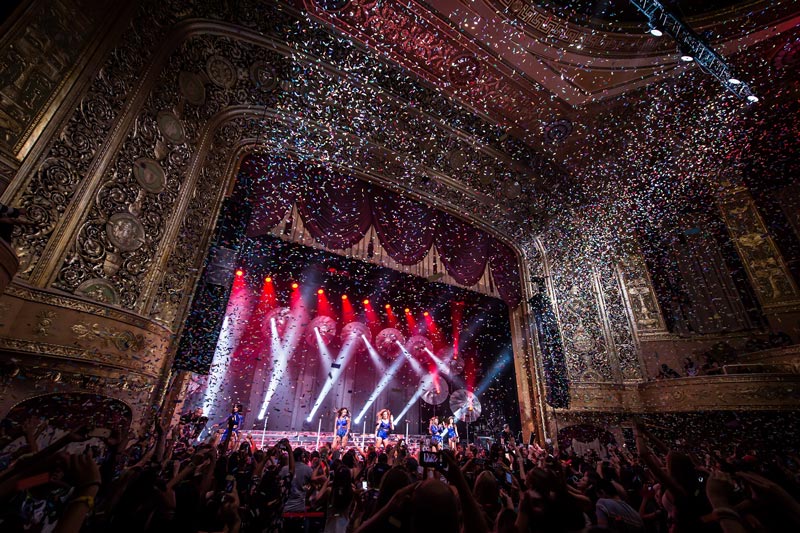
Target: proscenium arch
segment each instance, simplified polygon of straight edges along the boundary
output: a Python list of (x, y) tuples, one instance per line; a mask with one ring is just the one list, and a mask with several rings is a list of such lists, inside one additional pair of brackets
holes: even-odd
[[(222, 21), (212, 21), (204, 19), (189, 19), (176, 24), (170, 31), (138, 76), (141, 81), (135, 85), (118, 115), (113, 121), (109, 133), (100, 145), (86, 172), (87, 179), (82, 179), (71, 193), (63, 214), (54, 224), (42, 249), (38, 254), (29, 274), (24, 276), (32, 285), (47, 286), (51, 284), (79, 223), (83, 221), (80, 212), (92, 206), (93, 196), (103, 181), (105, 173), (125, 141), (128, 133), (136, 122), (137, 114), (153, 91), (169, 60), (179, 47), (193, 37), (208, 36), (224, 37), (261, 47), (305, 66), (312, 66), (332, 76), (370, 86), (388, 100), (405, 105), (399, 98), (383, 89), (353, 77), (318, 58), (292, 48), (281, 42), (248, 29)], [(43, 166), (49, 155), (47, 151), (59, 132), (54, 131), (51, 137), (41, 145), (37, 144), (20, 167), (17, 176), (24, 176), (23, 180), (14, 179), (3, 195), (4, 199), (18, 205), (34, 175)], [(424, 116), (452, 137), (471, 142), (464, 133), (419, 110), (407, 110)], [(477, 192), (468, 190), (457, 180), (440, 175), (451, 186), (459, 190), (462, 200), (480, 201), (468, 196)], [(481, 147), (483, 151), (510, 164), (512, 158), (488, 147)], [(70, 115), (61, 119), (61, 128), (65, 128)], [(242, 106), (258, 107), (250, 102)], [(487, 230), (494, 232), (491, 226), (487, 224)]]
[[(490, 230), (492, 234), (514, 250), (521, 278), (523, 300), (518, 307), (509, 311), (519, 406), (523, 430), (526, 440), (532, 432), (542, 443), (550, 434), (548, 422), (549, 416), (542, 403), (545, 397), (543, 371), (538, 343), (531, 325), (533, 320), (527, 302), (530, 297), (530, 275), (519, 245), (493, 230), (484, 223), (476, 224), (474, 219), (452, 209), (444, 209), (428, 196), (415, 191), (402, 190), (384, 176), (374, 174), (338, 165), (337, 168), (370, 183), (383, 186), (390, 185), (393, 189), (433, 207), (445, 211), (485, 230)], [(206, 232), (205, 241), (198, 251), (194, 262), (197, 266), (197, 273), (191, 283), (191, 290), (185, 291), (186, 297), (179, 315), (184, 318), (178, 322), (181, 328), (175, 338), (180, 339), (183, 322), (188, 314), (191, 304), (189, 296), (193, 295), (201, 275), (201, 267), (211, 245), (211, 231), (221, 212), (225, 193), (231, 190), (238, 174), (241, 163), (251, 153), (269, 154), (268, 146), (258, 142), (256, 137), (243, 136), (237, 142), (224, 166), (225, 172), (220, 174), (222, 181), (214, 188), (221, 192), (215, 202), (215, 208)], [(237, 115), (246, 116), (253, 113), (253, 109), (241, 109), (227, 117), (233, 121)], [(203, 161), (196, 161), (191, 165), (197, 173), (203, 165)], [(198, 158), (207, 156), (208, 150), (198, 150)], [(222, 128), (226, 122), (215, 121), (216, 128)], [(171, 348), (171, 359), (177, 347), (177, 340)], [(286, 155), (287, 151), (281, 150), (280, 155)], [(170, 257), (164, 256), (165, 265)], [(214, 135), (204, 135), (207, 140)]]
[[(131, 309), (140, 315), (158, 320), (174, 330), (181, 327), (187, 313), (190, 296), (200, 277), (199, 268), (208, 252), (211, 231), (220, 211), (225, 192), (236, 175), (235, 170), (247, 150), (265, 148), (259, 134), (268, 120), (281, 124), (301, 119), (278, 109), (234, 102), (202, 122), (178, 196), (162, 226), (162, 235), (149, 262), (150, 268), (141, 284), (144, 288), (135, 298)], [(41, 250), (37, 254), (29, 280), (34, 286), (52, 286), (73, 245), (77, 246), (77, 233), (95, 205), (95, 196), (100, 188), (115, 178), (106, 173), (122, 152), (123, 147), (173, 54), (192, 37), (217, 36), (262, 47), (304, 64), (312, 65), (342, 79), (348, 79), (348, 75), (274, 40), (241, 27), (221, 22), (189, 19), (175, 26), (141, 71), (141, 79), (114, 118), (86, 172), (65, 200), (66, 209), (54, 223)], [(541, 440), (545, 435), (540, 390), (543, 382), (535, 338), (532, 334), (526, 300), (530, 297), (527, 269), (521, 248), (474, 211), (465, 212), (446, 200), (400, 184), (397, 179), (346, 164), (341, 167), (375, 183), (387, 185), (451, 213), (485, 230), (512, 247), (517, 256), (522, 276), (523, 302), (512, 319), (512, 337), (517, 375), (523, 426), (527, 432), (535, 430)], [(6, 196), (19, 201), (33, 177), (33, 169), (45, 163), (48, 148), (56, 137), (56, 133), (34, 149), (17, 175), (26, 178), (14, 180)], [(165, 293), (178, 291), (183, 297), (170, 318), (157, 315)], [(223, 131), (237, 132), (237, 138), (215, 145), (220, 153), (212, 153), (212, 141)], [(189, 224), (194, 224), (201, 235), (198, 242), (181, 242)], [(359, 145), (376, 153), (391, 151), (383, 146), (360, 139)], [(464, 135), (441, 123), (440, 127), (455, 136)], [(168, 362), (162, 377), (162, 385), (167, 381)], [(216, 179), (200, 180), (201, 172)], [(354, 134), (339, 130), (337, 136), (350, 136)], [(67, 122), (69, 116), (62, 118), (62, 128)], [(174, 354), (174, 341), (169, 351)], [(476, 200), (462, 197), (468, 202)]]

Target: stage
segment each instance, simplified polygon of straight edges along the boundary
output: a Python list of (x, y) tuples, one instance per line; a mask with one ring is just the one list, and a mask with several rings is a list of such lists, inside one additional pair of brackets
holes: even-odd
[(233, 404), (243, 405), (243, 432), (266, 431), (271, 434), (315, 435), (319, 427), (324, 434), (331, 433), (338, 408), (349, 408), (353, 433), (373, 435), (378, 411), (388, 408), (396, 420), (396, 433), (425, 434), (432, 415), (444, 420), (455, 414), (459, 435), (466, 434), (465, 420), (487, 424), (491, 433), (507, 422), (515, 428), (520, 425), (507, 304), (496, 298), (358, 261), (305, 246), (284, 242), (269, 235), (249, 240), (235, 277), (208, 376), (197, 375), (190, 385), (184, 410), (201, 406), (212, 424), (222, 425)]
[[(271, 446), (283, 439), (288, 439), (293, 448), (302, 447), (310, 451), (325, 445), (330, 446), (333, 440), (333, 432), (295, 432), (253, 430), (240, 432), (240, 443), (244, 441), (246, 435), (250, 435), (259, 448)], [(426, 434), (393, 434), (389, 445), (395, 445), (400, 438), (405, 439), (408, 447), (413, 450), (428, 446), (430, 436)], [(351, 434), (348, 440), (347, 449), (354, 446), (364, 449), (375, 444), (375, 436), (374, 431), (366, 434), (357, 433)], [(486, 435), (476, 435), (470, 434), (470, 441), (484, 447), (487, 443), (492, 442), (492, 438)], [(458, 443), (462, 445), (467, 443), (466, 435), (461, 438)]]

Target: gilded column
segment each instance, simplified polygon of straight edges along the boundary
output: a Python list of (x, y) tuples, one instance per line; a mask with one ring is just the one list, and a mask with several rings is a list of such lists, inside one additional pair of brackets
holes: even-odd
[(648, 335), (667, 333), (667, 327), (654, 290), (651, 278), (643, 257), (639, 251), (635, 250), (620, 261), (617, 268), (622, 287), (625, 304), (638, 341)]
[(790, 333), (796, 338), (800, 333), (800, 291), (775, 243), (770, 235), (750, 193), (745, 187), (739, 187), (723, 195), (719, 201), (720, 210), (730, 235), (743, 262), (749, 279), (765, 314), (774, 330)]

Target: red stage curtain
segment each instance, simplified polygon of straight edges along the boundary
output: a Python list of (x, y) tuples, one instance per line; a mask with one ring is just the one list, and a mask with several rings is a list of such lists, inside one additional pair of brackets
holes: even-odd
[(272, 159), (267, 163), (260, 164), (249, 158), (242, 165), (242, 172), (248, 172), (253, 180), (252, 191), (253, 200), (251, 217), (247, 230), (247, 236), (252, 237), (266, 234), (284, 218), (297, 198), (298, 192), (303, 186), (305, 169), (299, 162), (284, 160)]
[(492, 240), (490, 251), (490, 255), (489, 262), (493, 279), (496, 287), (502, 299), (511, 307), (515, 307), (521, 302), (522, 296), (521, 283), (517, 257), (512, 249), (496, 240)]
[(375, 226), (380, 242), (389, 255), (400, 264), (413, 265), (420, 261), (435, 243), (445, 269), (458, 283), (470, 287), (480, 280), (488, 262), (499, 294), (510, 307), (520, 304), (522, 294), (517, 258), (511, 249), (483, 232), (455, 217), (385, 189), (369, 185), (355, 178), (293, 161), (275, 159), (264, 163), (245, 162), (241, 170), (254, 176), (253, 195), (253, 215), (247, 230), (250, 237), (266, 234), (283, 219), (293, 203), (297, 205), (305, 226), (314, 239), (330, 249), (343, 249), (354, 245), (362, 239), (371, 225)]
[(435, 244), (447, 272), (459, 283), (466, 286), (472, 286), (479, 281), (485, 270), (488, 257), (490, 238), (486, 233), (446, 213), (439, 212), (437, 231), (435, 237)]
[(423, 203), (406, 198), (381, 188), (374, 187), (371, 195), (372, 221), (382, 245), (392, 259), (403, 265), (414, 265), (424, 258), (433, 243), (436, 226), (436, 211)]
[(316, 241), (331, 249), (341, 249), (349, 247), (359, 242), (367, 232), (372, 222), (371, 212), (364, 182), (353, 177), (337, 175), (320, 168), (313, 168), (308, 175), (309, 181), (304, 194), (299, 197), (297, 203), (299, 212), (306, 228)]

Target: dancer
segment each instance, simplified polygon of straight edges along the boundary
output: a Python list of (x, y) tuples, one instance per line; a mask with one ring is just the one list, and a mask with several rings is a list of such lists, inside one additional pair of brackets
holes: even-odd
[(227, 427), (223, 433), (221, 438), (219, 447), (223, 452), (227, 452), (233, 436), (234, 446), (238, 445), (239, 435), (239, 430), (243, 422), (243, 416), (241, 412), (243, 408), (242, 404), (235, 404), (232, 408), (231, 414), (227, 417), (226, 422)]
[(335, 426), (332, 450), (336, 450), (340, 448), (346, 448), (351, 426), (351, 421), (349, 409), (344, 406), (337, 411), (337, 417), (335, 421)]
[(375, 441), (376, 448), (383, 448), (386, 446), (390, 432), (394, 430), (394, 420), (391, 412), (387, 409), (382, 409), (378, 414), (378, 418), (376, 428), (376, 443)]
[(448, 418), (448, 422), (446, 428), (447, 435), (448, 439), (448, 445), (450, 449), (454, 451), (457, 450), (458, 440), (459, 440), (458, 431), (456, 426), (454, 417), (452, 416)]
[(439, 425), (439, 421), (438, 416), (433, 416), (430, 421), (429, 430), (431, 437), (431, 451), (439, 451), (442, 446), (442, 426)]

